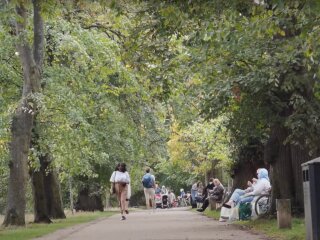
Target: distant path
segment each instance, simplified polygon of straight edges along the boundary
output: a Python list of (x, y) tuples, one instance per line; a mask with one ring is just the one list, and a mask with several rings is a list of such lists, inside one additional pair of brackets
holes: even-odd
[(111, 217), (85, 224), (58, 231), (41, 238), (37, 238), (37, 240), (98, 240), (102, 239), (115, 240), (223, 240), (241, 240), (259, 240), (268, 238), (245, 231), (226, 223), (221, 223), (208, 218), (200, 213), (188, 211), (184, 208), (177, 208), (173, 209), (158, 209), (154, 211), (140, 210), (130, 213), (125, 221), (120, 221), (120, 213)]

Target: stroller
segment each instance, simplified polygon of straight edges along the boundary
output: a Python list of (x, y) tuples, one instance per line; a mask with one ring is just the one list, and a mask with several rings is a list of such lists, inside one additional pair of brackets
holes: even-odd
[(169, 206), (168, 195), (164, 194), (162, 196), (162, 208), (168, 208)]
[(162, 198), (160, 193), (156, 193), (158, 194), (155, 194), (155, 208), (162, 208)]

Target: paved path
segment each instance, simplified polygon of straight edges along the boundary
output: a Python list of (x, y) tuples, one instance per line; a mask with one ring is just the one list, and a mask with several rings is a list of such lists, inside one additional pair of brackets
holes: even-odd
[(174, 209), (158, 209), (154, 211), (141, 210), (130, 213), (125, 221), (120, 221), (120, 213), (111, 217), (98, 220), (90, 223), (84, 224), (58, 231), (41, 238), (37, 238), (37, 240), (60, 240), (64, 239), (71, 240), (100, 240), (104, 239), (113, 240), (223, 240), (262, 240), (267, 238), (245, 231), (226, 223), (221, 223), (208, 218), (201, 213), (188, 211), (183, 208), (178, 208)]

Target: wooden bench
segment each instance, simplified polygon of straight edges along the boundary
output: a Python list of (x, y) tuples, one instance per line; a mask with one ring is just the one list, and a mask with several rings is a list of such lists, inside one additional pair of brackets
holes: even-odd
[(209, 197), (209, 200), (210, 210), (215, 210), (220, 209), (222, 205), (222, 201), (218, 201), (215, 199), (211, 197)]

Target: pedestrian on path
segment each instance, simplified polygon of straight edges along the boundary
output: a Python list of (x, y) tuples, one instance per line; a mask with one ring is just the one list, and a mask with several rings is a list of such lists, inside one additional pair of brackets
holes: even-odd
[(110, 179), (110, 182), (115, 183), (115, 185), (116, 195), (119, 203), (121, 215), (121, 220), (125, 220), (126, 219), (125, 214), (128, 214), (128, 205), (126, 200), (128, 199), (128, 186), (130, 183), (130, 177), (128, 171), (127, 173), (126, 164), (124, 163), (120, 163), (118, 170), (114, 171)]
[(144, 188), (144, 192), (146, 201), (146, 205), (147, 209), (153, 208), (155, 206), (154, 202), (155, 192), (155, 176), (150, 173), (150, 169), (151, 168), (147, 167), (145, 172), (146, 172), (142, 179), (142, 183)]

